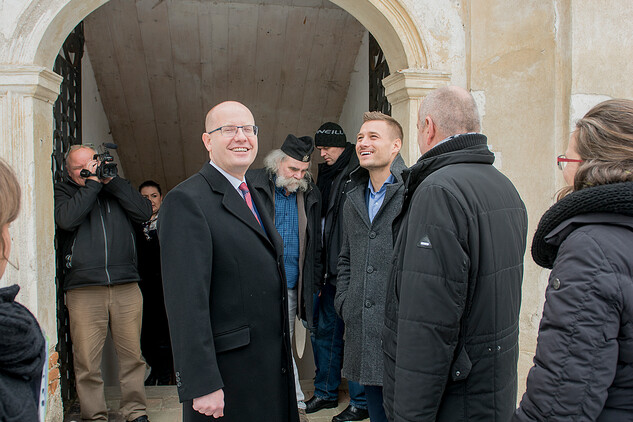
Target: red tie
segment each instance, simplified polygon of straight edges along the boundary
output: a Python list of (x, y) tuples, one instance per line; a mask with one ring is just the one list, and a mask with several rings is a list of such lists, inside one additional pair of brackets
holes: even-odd
[(239, 186), (240, 191), (242, 191), (245, 200), (248, 206), (257, 220), (261, 226), (262, 224), (254, 208), (250, 192), (245, 182), (242, 182)]

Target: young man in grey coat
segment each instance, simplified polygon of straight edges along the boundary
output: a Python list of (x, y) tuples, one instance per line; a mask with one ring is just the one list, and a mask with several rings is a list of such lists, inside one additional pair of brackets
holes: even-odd
[(401, 209), (404, 187), (401, 174), (406, 167), (400, 155), (403, 134), (401, 125), (391, 117), (379, 112), (366, 112), (363, 117), (364, 121), (357, 136), (356, 151), (360, 165), (352, 174), (343, 211), (344, 233), (342, 247), (338, 263), (338, 282), (335, 300), (335, 308), (345, 323), (346, 331), (343, 371), (345, 377), (364, 386), (371, 422), (386, 422), (382, 396), (383, 361), (380, 337), (384, 319), (386, 288), (389, 264), (393, 250), (392, 224)]

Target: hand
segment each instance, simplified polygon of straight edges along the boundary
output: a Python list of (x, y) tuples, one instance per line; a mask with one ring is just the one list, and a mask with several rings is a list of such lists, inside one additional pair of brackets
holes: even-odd
[[(85, 169), (89, 171), (91, 174), (95, 174), (97, 168), (99, 164), (97, 160), (91, 160), (86, 164)], [(87, 177), (86, 180), (91, 180), (96, 182), (101, 183), (101, 180), (95, 175), (93, 176)]]
[(213, 418), (219, 418), (225, 415), (223, 414), (224, 404), (224, 394), (222, 388), (204, 396), (193, 399), (193, 409), (204, 415), (209, 416), (213, 416)]

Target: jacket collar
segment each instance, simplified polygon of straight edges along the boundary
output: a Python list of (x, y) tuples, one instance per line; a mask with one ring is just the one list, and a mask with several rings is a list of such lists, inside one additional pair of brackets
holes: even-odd
[[(398, 153), (391, 164), (390, 168), (390, 172), (394, 177), (396, 179), (394, 183), (399, 183), (403, 182), (402, 174), (407, 168), (401, 155)], [(357, 166), (350, 174), (350, 179), (354, 186), (362, 184), (367, 184), (369, 179), (369, 171), (361, 166)]]
[(199, 172), (209, 185), (212, 191), (218, 194), (222, 195), (222, 203), (225, 209), (273, 245), (278, 253), (283, 250), (283, 244), (280, 237), (277, 232), (272, 219), (262, 199), (255, 189), (247, 179), (247, 185), (251, 194), (252, 199), (255, 204), (264, 228), (259, 224), (241, 196), (221, 173), (210, 164), (206, 163)]
[(433, 148), (426, 153), (409, 169), (405, 171), (403, 177), (406, 181), (407, 186), (407, 190), (412, 191), (427, 177), (435, 171), (448, 165), (466, 163), (493, 164), (495, 158), (493, 153), (488, 149), (486, 136), (478, 133), (470, 133), (457, 136)]
[[(369, 217), (365, 200), (365, 193), (369, 180), (369, 171), (359, 166), (350, 175), (350, 179), (353, 185), (349, 190), (347, 194), (347, 200), (351, 203), (368, 228), (372, 226)], [(390, 166), (390, 170), (395, 179), (394, 183), (387, 185), (385, 196), (381, 210), (390, 201), (403, 183), (402, 173), (407, 168), (400, 154), (398, 154)], [(381, 213), (379, 212), (376, 217)]]
[(633, 229), (633, 182), (625, 182), (592, 187), (573, 192), (560, 200), (549, 209), (541, 218), (532, 243), (532, 255), (537, 265), (551, 269), (561, 243), (576, 229), (584, 225), (605, 223), (622, 225)]

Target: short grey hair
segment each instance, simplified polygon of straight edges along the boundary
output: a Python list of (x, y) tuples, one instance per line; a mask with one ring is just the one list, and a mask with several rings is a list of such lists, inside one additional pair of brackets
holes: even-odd
[(97, 153), (94, 147), (90, 144), (75, 144), (70, 147), (65, 156), (65, 164), (68, 169), (69, 165), (69, 159), (70, 155), (76, 151), (83, 149), (87, 149), (92, 150), (93, 154), (97, 154)]
[(442, 133), (447, 136), (458, 134), (474, 132), (480, 132), (481, 128), (480, 118), (476, 103), (472, 95), (467, 91), (462, 88), (454, 86), (448, 86), (437, 89), (432, 92), (425, 98), (419, 111), (419, 121), (422, 125), (426, 117), (430, 116), (435, 124)]

